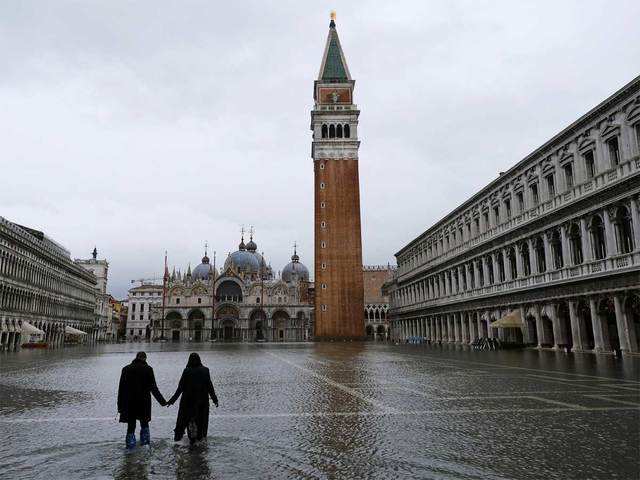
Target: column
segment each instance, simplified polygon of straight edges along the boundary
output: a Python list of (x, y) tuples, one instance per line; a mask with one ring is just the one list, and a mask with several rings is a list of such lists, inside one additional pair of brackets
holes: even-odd
[(581, 324), (577, 315), (576, 310), (576, 301), (568, 301), (569, 307), (570, 321), (572, 334), (573, 352), (579, 352), (584, 351), (584, 347), (582, 343), (582, 339), (583, 337), (581, 329)]
[(591, 236), (588, 231), (586, 218), (580, 218), (580, 224), (581, 238), (583, 257), (585, 262), (589, 262), (593, 260), (593, 251), (591, 243)]
[(452, 342), (454, 341), (452, 337), (453, 337), (452, 320), (452, 315), (446, 315), (447, 329), (447, 341), (451, 343)]
[[(536, 255), (534, 239), (531, 238), (527, 240), (529, 248), (529, 253), (531, 269), (532, 274), (537, 274), (539, 271), (537, 255)], [(524, 321), (524, 316), (523, 319)]]
[(453, 314), (454, 330), (454, 340), (456, 343), (460, 343), (460, 331), (459, 324), (458, 320), (459, 316), (458, 312)]
[(517, 271), (521, 273), (521, 275), (524, 275), (523, 261), (522, 248), (522, 244), (518, 244), (514, 250), (515, 251), (516, 259), (516, 263)]
[(617, 293), (614, 297), (614, 305), (620, 345), (621, 350), (626, 353), (630, 352), (630, 326), (627, 321), (627, 317), (624, 312), (622, 306), (622, 296)]
[(478, 338), (484, 338), (484, 333), (482, 327), (482, 322), (481, 315), (478, 311), (478, 313), (476, 313), (477, 321), (477, 328)]
[(603, 216), (604, 222), (606, 242), (606, 256), (610, 257), (617, 254), (618, 252), (617, 244), (615, 236), (614, 226), (611, 220), (611, 216), (613, 216), (614, 212), (607, 209), (605, 209)]
[(590, 313), (592, 324), (593, 331), (594, 335), (594, 352), (603, 352), (605, 349), (604, 342), (604, 338), (602, 322), (598, 313), (597, 309), (596, 300), (593, 298), (589, 298)]
[(634, 249), (640, 249), (640, 196), (637, 195), (631, 198), (631, 208), (632, 222), (634, 237)]
[(562, 334), (557, 313), (557, 309), (555, 304), (551, 304), (548, 310), (551, 314), (552, 326), (554, 338), (554, 344), (553, 348), (558, 350), (559, 346), (559, 341), (562, 336)]

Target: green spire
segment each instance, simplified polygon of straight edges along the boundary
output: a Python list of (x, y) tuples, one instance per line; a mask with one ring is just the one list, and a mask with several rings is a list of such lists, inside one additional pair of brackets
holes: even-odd
[(332, 27), (330, 35), (329, 45), (323, 72), (321, 78), (322, 80), (331, 81), (348, 81), (346, 70), (342, 59), (341, 50), (338, 42), (337, 35)]

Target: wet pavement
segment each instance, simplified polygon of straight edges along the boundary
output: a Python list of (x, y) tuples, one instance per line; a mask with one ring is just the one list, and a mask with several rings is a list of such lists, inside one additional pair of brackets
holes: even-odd
[[(640, 478), (640, 358), (618, 361), (608, 356), (580, 355), (533, 351), (505, 352), (469, 351), (460, 347), (400, 346), (381, 344), (335, 344), (185, 345), (129, 344), (44, 351), (27, 351), (0, 354), (0, 478), (130, 479), (163, 478), (193, 479), (306, 478), (561, 479), (629, 479)], [(208, 442), (192, 447), (171, 440), (178, 405), (166, 409), (153, 403), (152, 446), (124, 453), (125, 426), (116, 421), (116, 390), (121, 367), (130, 362), (138, 349), (147, 350), (161, 392), (168, 398), (174, 391), (189, 352), (198, 351), (211, 372), (221, 406), (211, 411)]]

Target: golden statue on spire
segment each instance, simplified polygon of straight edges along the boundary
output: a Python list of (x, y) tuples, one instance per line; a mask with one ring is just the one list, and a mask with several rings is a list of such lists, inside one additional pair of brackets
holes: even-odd
[(334, 10), (333, 9), (330, 13), (330, 19), (333, 21), (337, 20), (336, 19), (336, 11)]

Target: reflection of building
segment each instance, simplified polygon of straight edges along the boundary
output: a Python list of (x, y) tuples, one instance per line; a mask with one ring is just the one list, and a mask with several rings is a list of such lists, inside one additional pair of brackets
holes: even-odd
[(127, 340), (139, 340), (151, 338), (151, 311), (154, 306), (161, 305), (162, 301), (163, 288), (162, 285), (141, 281), (140, 285), (130, 289), (128, 293), (127, 306), (126, 336)]
[(44, 332), (46, 341), (53, 347), (63, 344), (65, 327), (73, 327), (85, 332), (94, 338), (94, 319), (96, 278), (91, 272), (87, 271), (71, 260), (69, 252), (39, 231), (18, 225), (0, 217), (0, 348), (13, 349), (21, 343), (20, 336), (23, 322), (27, 322)]
[[(295, 250), (291, 262), (284, 267), (280, 278), (275, 278), (271, 268), (257, 251), (257, 246), (252, 237), (246, 245), (242, 239), (238, 250), (228, 256), (220, 273), (215, 270), (206, 252), (201, 263), (192, 271), (188, 268), (186, 274), (176, 273), (175, 269), (170, 276), (166, 270), (166, 296), (163, 308), (162, 302), (153, 307), (154, 336), (161, 336), (164, 322), (165, 338), (177, 341), (199, 341), (213, 339), (243, 341), (302, 341), (310, 338), (313, 318), (313, 298), (308, 269), (300, 262)], [(215, 289), (215, 300), (212, 295), (212, 285)], [(212, 321), (212, 312), (215, 308), (215, 316)]]
[(75, 262), (93, 273), (97, 279), (96, 290), (96, 297), (95, 316), (96, 314), (95, 337), (97, 341), (111, 340), (111, 326), (113, 313), (112, 306), (112, 297), (107, 293), (108, 273), (109, 263), (105, 260), (97, 260), (98, 251), (94, 248), (91, 259), (76, 259)]
[(392, 278), (395, 267), (387, 266), (364, 266), (363, 268), (365, 329), (367, 338), (379, 340), (387, 339), (389, 323), (387, 316), (389, 305), (389, 297), (382, 294), (382, 288), (383, 284)]
[(623, 352), (639, 352), (640, 335), (640, 80), (639, 76), (492, 182), (399, 251), (397, 276), (384, 287), (391, 296), (391, 314), (393, 337), (401, 339), (416, 335), (449, 342), (468, 342), (480, 337), (499, 337), (545, 347), (568, 347), (576, 351), (605, 352), (620, 348)]
[(355, 81), (351, 78), (332, 17), (318, 79), (314, 83), (314, 108), (311, 113), (312, 145), (315, 179), (315, 279), (317, 286), (315, 300), (316, 321), (315, 326), (315, 338), (364, 338), (362, 264), (358, 161), (359, 140), (357, 131), (359, 111), (352, 98)]

